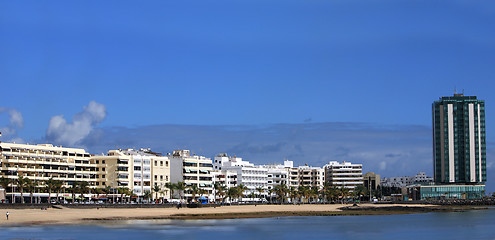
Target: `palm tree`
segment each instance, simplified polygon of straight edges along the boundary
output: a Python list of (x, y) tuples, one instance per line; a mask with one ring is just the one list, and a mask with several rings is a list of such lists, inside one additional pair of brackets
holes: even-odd
[(272, 203), (272, 194), (274, 193), (274, 189), (270, 189), (272, 188), (268, 189), (267, 193), (269, 198), (269, 202)]
[(168, 182), (163, 185), (170, 190), (170, 199), (173, 199), (174, 190), (176, 189), (176, 184)]
[(79, 181), (77, 185), (77, 189), (80, 194), (81, 199), (84, 199), (84, 194), (89, 192), (90, 191), (89, 184), (88, 182), (84, 181)]
[(236, 187), (238, 188), (237, 195), (238, 200), (239, 198), (239, 202), (243, 199), (241, 198), (245, 196), (244, 191), (245, 193), (248, 189), (247, 186), (243, 185), (244, 184), (240, 184)]
[(369, 193), (367, 189), (364, 185), (358, 185), (354, 188), (353, 193), (353, 195), (359, 199), (360, 200), (361, 200), (361, 196), (365, 196)]
[(343, 186), (339, 188), (340, 195), (342, 196), (342, 203), (344, 203), (344, 200), (349, 196), (350, 190), (350, 189)]
[(119, 187), (117, 191), (120, 193), (121, 203), (125, 202), (124, 201), (124, 195), (128, 195), (127, 194), (129, 191), (130, 190), (126, 187)]
[(213, 186), (214, 201), (216, 204), (217, 200), (217, 195), (219, 194), (221, 187), (222, 189), (222, 184), (221, 186), (220, 182), (215, 182)]
[(213, 186), (213, 192), (214, 198), (214, 202), (217, 203), (217, 196), (221, 195), (222, 194), (221, 192), (225, 190), (221, 183), (217, 182), (215, 182)]
[(143, 196), (143, 198), (149, 202), (150, 198), (152, 198), (152, 194), (151, 191), (147, 190), (145, 190)]
[(250, 196), (253, 202), (254, 202), (254, 198), (256, 197), (256, 193), (253, 189), (250, 193)]
[(301, 201), (303, 204), (306, 200), (306, 202), (310, 202), (309, 201), (308, 197), (310, 193), (309, 192), (309, 188), (306, 186), (299, 186), (298, 189), (299, 195), (302, 196), (300, 197), (305, 199)]
[(258, 196), (261, 202), (262, 195), (264, 191), (264, 188), (262, 187), (257, 187), (256, 190), (258, 192)]
[(285, 201), (286, 194), (287, 192), (287, 188), (285, 184), (281, 184), (276, 186), (275, 185), (274, 190), (275, 194), (277, 195), (280, 201), (280, 203), (284, 203)]
[(16, 179), (17, 186), (19, 189), (21, 196), (21, 203), (25, 203), (23, 196), (23, 191), (27, 184), (27, 178), (25, 178), (22, 176), (18, 176), (17, 181)]
[(336, 186), (332, 186), (329, 190), (329, 194), (332, 201), (337, 201), (340, 195), (340, 189)]
[(236, 198), (238, 194), (239, 189), (236, 187), (232, 187), (228, 189), (226, 193), (226, 198), (229, 198), (229, 201), (232, 202), (234, 198)]
[(55, 180), (53, 185), (53, 189), (56, 193), (57, 203), (59, 200), (59, 196), (60, 192), (64, 189), (63, 184), (64, 186), (64, 182), (61, 180)]
[(112, 191), (112, 187), (110, 186), (106, 186), (104, 190), (106, 199), (107, 199), (107, 203), (109, 201), (108, 194)]
[(295, 200), (297, 198), (298, 194), (297, 189), (295, 187), (291, 186), (288, 190), (289, 196), (291, 198), (291, 202), (295, 204), (296, 203)]
[(328, 202), (328, 201), (330, 197), (331, 186), (328, 182), (324, 182), (323, 188), (322, 188), (321, 192), (323, 196), (324, 201), (327, 202)]
[(27, 189), (30, 194), (30, 203), (33, 204), (33, 192), (34, 192), (36, 187), (36, 183), (30, 179), (26, 179), (26, 187)]
[(315, 198), (318, 199), (319, 195), (319, 187), (317, 186), (312, 186), (310, 189), (310, 198), (313, 200), (310, 202), (315, 202)]
[(5, 196), (7, 196), (8, 188), (11, 182), (7, 177), (6, 179), (3, 175), (1, 178), (0, 176), (0, 185), (3, 189), (4, 187), (5, 192)]
[(175, 189), (179, 191), (179, 198), (182, 203), (183, 198), (183, 194), (186, 188), (186, 184), (182, 181), (183, 182), (177, 182), (175, 185)]
[(220, 185), (217, 190), (218, 191), (217, 194), (219, 197), (222, 203), (223, 201), (224, 203), (224, 200), (226, 193), (227, 188), (225, 186), (221, 185)]
[(192, 196), (192, 200), (190, 201), (194, 202), (195, 200), (196, 195), (198, 194), (200, 190), (199, 189), (198, 185), (196, 184), (192, 184), (192, 185), (188, 187), (189, 191)]
[(49, 193), (48, 199), (48, 203), (52, 202), (51, 201), (51, 194), (54, 189), (55, 185), (55, 181), (52, 176), (51, 178), (46, 181), (45, 182), (45, 188)]
[(155, 200), (158, 199), (158, 194), (161, 190), (160, 186), (158, 186), (155, 182), (155, 184), (152, 190), (153, 190), (153, 193), (154, 191), (156, 196)]
[(199, 193), (202, 198), (205, 194), (208, 194), (208, 190), (207, 190), (203, 188), (199, 188)]

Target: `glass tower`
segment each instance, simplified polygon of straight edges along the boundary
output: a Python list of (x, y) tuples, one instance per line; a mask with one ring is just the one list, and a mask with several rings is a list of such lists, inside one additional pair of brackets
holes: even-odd
[(433, 137), (434, 179), (437, 184), (465, 184), (469, 185), (482, 184), (486, 181), (486, 153), (485, 120), (485, 105), (484, 100), (478, 100), (476, 96), (465, 96), (462, 94), (454, 94), (454, 97), (441, 97), (439, 101), (435, 101), (432, 108), (433, 114)]

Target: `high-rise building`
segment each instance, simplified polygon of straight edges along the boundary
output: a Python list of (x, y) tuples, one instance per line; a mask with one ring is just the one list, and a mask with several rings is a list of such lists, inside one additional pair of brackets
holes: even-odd
[(433, 160), (434, 184), (421, 183), (421, 185), (408, 188), (408, 196), (414, 200), (419, 199), (442, 199), (446, 198), (463, 199), (478, 199), (483, 197), (485, 193), (486, 171), (485, 105), (483, 100), (478, 100), (476, 96), (467, 96), (455, 93), (454, 96), (445, 97), (441, 97), (439, 101), (435, 101), (432, 107), (433, 129)]
[(433, 103), (433, 138), (434, 170), (434, 179), (437, 184), (483, 184), (486, 180), (486, 151), (485, 128), (485, 104), (483, 100), (478, 100), (476, 96), (465, 96), (462, 94), (454, 94), (454, 96), (448, 97), (441, 97), (440, 100)]

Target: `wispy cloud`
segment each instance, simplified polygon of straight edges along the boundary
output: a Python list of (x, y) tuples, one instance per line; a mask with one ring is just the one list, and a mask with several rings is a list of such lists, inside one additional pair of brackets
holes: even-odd
[(17, 133), (18, 129), (20, 129), (24, 127), (24, 120), (21, 112), (17, 111), (17, 110), (12, 108), (0, 107), (0, 114), (8, 113), (9, 117), (9, 121), (7, 125), (5, 126), (0, 127), (0, 131), (4, 137), (8, 138), (17, 142), (22, 142), (22, 139), (21, 139), (17, 137)]
[(279, 124), (256, 126), (243, 125), (229, 126), (156, 125), (133, 128), (103, 128), (89, 136), (84, 143), (92, 152), (99, 153), (115, 148), (125, 148), (150, 147), (157, 151), (164, 152), (170, 152), (175, 149), (186, 148), (198, 154), (212, 157), (221, 152), (225, 152), (239, 156), (258, 164), (282, 162), (285, 157), (294, 161), (296, 165), (306, 164), (316, 166), (322, 166), (332, 160), (363, 163), (365, 171), (372, 171), (379, 172), (386, 176), (405, 175), (411, 175), (421, 171), (432, 172), (431, 128), (424, 126), (386, 126), (358, 123), (304, 123), (302, 124)]
[(96, 125), (103, 121), (106, 116), (106, 109), (105, 105), (92, 101), (87, 106), (83, 107), (83, 111), (78, 113), (72, 118), (72, 122), (68, 123), (64, 116), (62, 115), (53, 116), (50, 120), (48, 128), (46, 132), (46, 140), (51, 143), (60, 144), (68, 146), (80, 146), (86, 137), (92, 132)]

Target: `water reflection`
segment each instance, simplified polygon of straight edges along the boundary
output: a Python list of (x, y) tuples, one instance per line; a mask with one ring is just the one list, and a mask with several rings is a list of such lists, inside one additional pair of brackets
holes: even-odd
[(202, 220), (143, 220), (103, 221), (91, 222), (85, 225), (69, 226), (41, 226), (0, 228), (0, 239), (41, 239), (131, 239), (224, 239), (311, 239), (315, 238), (334, 239), (461, 239), (492, 239), (495, 234), (495, 209), (485, 209), (462, 212), (409, 214), (405, 215), (365, 216), (330, 216), (308, 217), (291, 217), (248, 219)]

